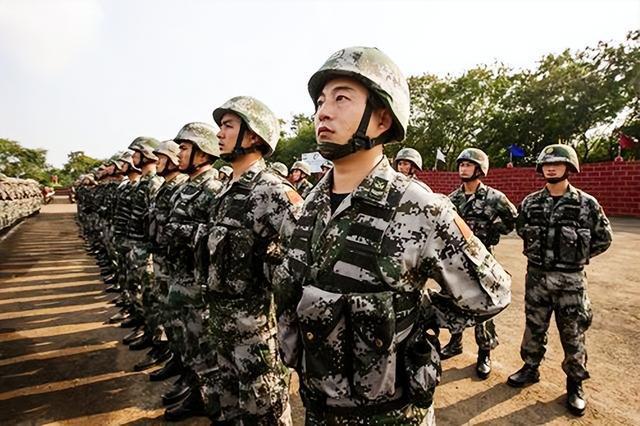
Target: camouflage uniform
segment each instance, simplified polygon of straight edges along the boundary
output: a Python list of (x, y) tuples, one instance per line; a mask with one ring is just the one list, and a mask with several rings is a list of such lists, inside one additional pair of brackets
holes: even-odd
[[(203, 396), (207, 404), (208, 412), (218, 420), (230, 420), (238, 424), (255, 425), (290, 424), (289, 393), (289, 373), (279, 357), (275, 311), (271, 286), (272, 269), (282, 258), (281, 242), (290, 236), (303, 201), (293, 187), (272, 173), (267, 172), (264, 161), (260, 159), (255, 162), (217, 197), (207, 231), (206, 245), (209, 263), (205, 294), (209, 309), (203, 343), (209, 356), (206, 368), (202, 373), (204, 379)], [(232, 112), (240, 116), (249, 128), (262, 138), (272, 152), (278, 140), (279, 128), (276, 118), (266, 106), (257, 100), (247, 97), (238, 97), (230, 100), (213, 113), (218, 124), (225, 113)]]
[[(451, 193), (449, 197), (461, 216), (466, 222), (474, 233), (491, 253), (493, 253), (493, 246), (497, 245), (501, 234), (506, 235), (514, 229), (517, 213), (517, 209), (502, 192), (485, 185), (481, 182), (474, 193), (468, 199), (465, 195), (464, 186)], [(498, 344), (494, 322), (490, 320), (485, 323), (480, 323), (475, 326), (475, 338), (479, 349), (488, 351), (494, 349)]]
[(153, 262), (151, 256), (151, 241), (148, 233), (150, 220), (149, 211), (151, 203), (157, 191), (164, 180), (153, 172), (142, 176), (132, 190), (131, 205), (131, 213), (128, 224), (128, 238), (133, 241), (133, 246), (129, 253), (130, 275), (132, 282), (131, 287), (135, 292), (135, 311), (147, 324), (149, 333), (153, 333), (158, 325), (153, 320), (155, 316), (153, 310)]
[(592, 315), (591, 306), (586, 290), (586, 275), (583, 269), (592, 257), (604, 252), (611, 245), (612, 231), (608, 220), (595, 198), (570, 185), (568, 190), (556, 204), (546, 188), (529, 195), (522, 202), (516, 227), (518, 235), (524, 240), (524, 253), (528, 260), (525, 297), (526, 326), (521, 348), (521, 357), (527, 365), (538, 366), (543, 359), (551, 314), (555, 312), (557, 324), (565, 356), (562, 366), (567, 376), (581, 381), (590, 377), (586, 367), (587, 357), (585, 345), (585, 332), (591, 324)]
[[(319, 183), (305, 202), (302, 215), (292, 236), (284, 263), (277, 272), (276, 293), (279, 312), (279, 336), (284, 360), (299, 373), (308, 424), (433, 424), (432, 396), (440, 377), (437, 336), (432, 333), (438, 327), (446, 327), (456, 331), (479, 320), (485, 320), (503, 310), (510, 302), (510, 278), (459, 217), (447, 197), (428, 191), (422, 184), (393, 170), (383, 155), (371, 173), (331, 212), (333, 172), (329, 172)], [(380, 143), (403, 140), (409, 117), (409, 93), (406, 81), (395, 64), (378, 49), (355, 47), (341, 50), (332, 56), (310, 80), (309, 91), (315, 103), (325, 83), (335, 76), (355, 77), (369, 88), (369, 95), (363, 118), (371, 111), (370, 99), (375, 95), (385, 100), (395, 122), (385, 134), (387, 139), (371, 139), (362, 131), (369, 123), (362, 119), (358, 131), (346, 144), (318, 141), (318, 149), (335, 160)], [(430, 295), (425, 285), (429, 278), (435, 279), (443, 290)]]
[[(169, 310), (166, 300), (168, 294), (170, 278), (169, 274), (170, 268), (170, 261), (166, 254), (171, 236), (165, 230), (173, 206), (172, 197), (188, 179), (187, 175), (180, 173), (170, 180), (165, 180), (152, 200), (149, 209), (149, 235), (153, 261), (154, 281), (153, 290), (150, 294), (150, 312), (153, 323), (158, 325), (166, 334), (170, 343), (175, 345), (176, 335), (170, 325), (171, 318), (166, 314)], [(161, 145), (156, 153), (166, 155)], [(177, 347), (172, 348), (177, 351)]]

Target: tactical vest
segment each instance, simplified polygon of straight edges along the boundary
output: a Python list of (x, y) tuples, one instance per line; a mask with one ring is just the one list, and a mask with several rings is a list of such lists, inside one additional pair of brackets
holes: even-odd
[[(489, 248), (498, 244), (500, 236), (498, 232), (491, 228), (495, 219), (495, 214), (492, 216), (488, 214), (486, 206), (486, 201), (488, 193), (488, 188), (482, 194), (476, 193), (473, 200), (467, 200), (464, 209), (460, 209), (460, 214), (473, 232), (487, 248)], [(495, 209), (491, 208), (489, 210), (495, 213)], [(476, 207), (476, 202), (478, 206)]]
[(114, 216), (114, 234), (121, 238), (128, 238), (128, 223), (131, 212), (131, 195), (134, 189), (135, 183), (129, 182), (121, 190), (118, 199)]
[(582, 270), (584, 265), (588, 263), (590, 255), (591, 232), (589, 227), (582, 223), (580, 216), (583, 209), (588, 209), (581, 194), (578, 192), (578, 199), (564, 197), (547, 213), (543, 205), (534, 203), (527, 210), (528, 222), (523, 226), (522, 231), (524, 238), (524, 253), (531, 265), (548, 270), (554, 270), (571, 272)]
[[(324, 259), (314, 259), (312, 243), (318, 211), (301, 217), (293, 234), (290, 247), (305, 252), (302, 259), (288, 258), (294, 279), (302, 284), (302, 294), (297, 310), (303, 353), (300, 369), (303, 377), (303, 396), (310, 405), (322, 404), (328, 399), (353, 399), (364, 411), (389, 410), (410, 402), (422, 407), (429, 407), (440, 375), (439, 358), (433, 342), (426, 336), (431, 324), (430, 304), (419, 291), (402, 292), (389, 286), (383, 276), (381, 269), (396, 261), (383, 253), (383, 240), (403, 196), (411, 181), (400, 175), (395, 175), (395, 181), (384, 206), (359, 197), (352, 198), (351, 209), (346, 211), (353, 219), (334, 247), (340, 252), (329, 262)], [(371, 195), (383, 197), (389, 182), (377, 176), (373, 182)], [(349, 276), (340, 272), (347, 267), (351, 272)], [(360, 271), (356, 279), (353, 271)], [(323, 407), (335, 411), (337, 407)]]
[(213, 210), (213, 222), (210, 227), (205, 249), (201, 248), (208, 260), (202, 262), (208, 264), (208, 273), (206, 293), (208, 300), (241, 298), (251, 291), (255, 292), (264, 293), (265, 288), (260, 288), (265, 283), (264, 264), (268, 242), (256, 237), (250, 220), (251, 214), (247, 212), (247, 204), (251, 194), (259, 183), (264, 170), (257, 172), (249, 170), (222, 196), (217, 197)]
[(147, 202), (149, 196), (151, 180), (155, 176), (146, 176), (140, 179), (140, 180), (131, 194), (131, 201), (130, 199), (131, 210), (130, 219), (128, 223), (128, 230), (129, 238), (136, 241), (148, 242), (149, 210), (149, 206)]

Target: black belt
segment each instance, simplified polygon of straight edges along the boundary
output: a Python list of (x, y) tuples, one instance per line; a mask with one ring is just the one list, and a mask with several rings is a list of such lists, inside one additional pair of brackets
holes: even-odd
[(584, 267), (580, 266), (581, 267), (560, 267), (556, 266), (548, 267), (544, 267), (543, 265), (537, 264), (531, 261), (528, 261), (528, 268), (531, 267), (542, 270), (546, 272), (569, 272), (567, 273), (576, 272), (580, 272), (584, 270)]

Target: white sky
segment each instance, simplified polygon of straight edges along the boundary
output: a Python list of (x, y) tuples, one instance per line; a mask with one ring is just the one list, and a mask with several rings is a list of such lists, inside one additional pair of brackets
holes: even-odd
[(380, 0), (262, 1), (7, 0), (0, 0), (0, 137), (16, 140), (26, 147), (48, 149), (48, 163), (60, 167), (71, 150), (82, 150), (94, 157), (105, 158), (125, 148), (137, 135), (150, 135), (162, 140), (173, 138), (182, 125), (190, 121), (212, 121), (211, 111), (230, 97), (243, 94), (258, 97), (284, 119), (298, 112), (310, 113), (313, 109), (306, 90), (307, 80), (332, 52), (351, 45), (377, 46), (395, 60), (407, 76), (425, 73), (457, 74), (476, 65), (499, 60), (512, 67), (532, 67), (543, 54), (593, 46), (600, 40), (622, 41), (629, 30), (640, 28), (640, 0), (566, 1), (559, 0), (517, 1), (384, 1)]

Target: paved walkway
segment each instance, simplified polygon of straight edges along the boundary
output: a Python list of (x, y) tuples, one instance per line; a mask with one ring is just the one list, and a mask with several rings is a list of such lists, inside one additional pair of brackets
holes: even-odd
[[(134, 373), (131, 367), (144, 356), (144, 352), (132, 352), (119, 342), (128, 331), (103, 322), (117, 311), (108, 301), (114, 296), (106, 294), (93, 259), (87, 255), (73, 219), (75, 207), (58, 198), (55, 203), (44, 207), (41, 214), (29, 219), (0, 239), (0, 424), (62, 424), (66, 425), (141, 424), (163, 424), (160, 395), (170, 387), (172, 381), (153, 383), (148, 381), (148, 372)], [(555, 325), (551, 327), (547, 359), (541, 369), (543, 381), (520, 392), (505, 385), (506, 377), (521, 366), (518, 350), (524, 324), (523, 303), (524, 264), (519, 239), (509, 236), (498, 246), (497, 257), (513, 275), (513, 304), (495, 320), (502, 344), (493, 352), (494, 372), (488, 380), (481, 381), (474, 377), (475, 347), (472, 331), (465, 333), (463, 354), (443, 364), (443, 381), (436, 393), (436, 414), (439, 424), (566, 424), (576, 421), (564, 408), (564, 375), (560, 368), (562, 353)], [(637, 349), (640, 344), (638, 305), (640, 301), (640, 263), (637, 258), (640, 241), (640, 221), (631, 219), (614, 220), (615, 243), (606, 254), (595, 259), (589, 267), (590, 293), (595, 313), (594, 323), (588, 334), (590, 368), (593, 378), (585, 383), (591, 405), (579, 424), (640, 424), (640, 380), (637, 374)], [(293, 399), (295, 425), (303, 424), (303, 412), (296, 394)], [(200, 418), (184, 422), (190, 424), (209, 424), (208, 419)], [(443, 342), (449, 337), (443, 333)]]

